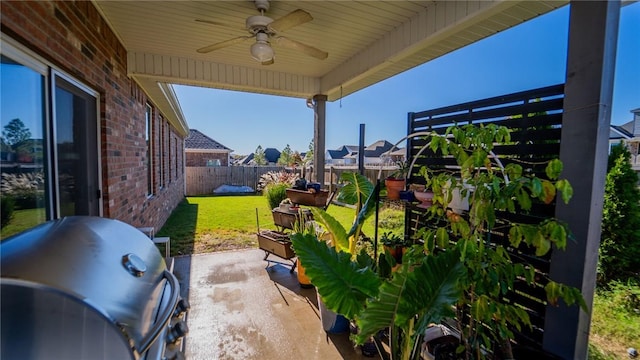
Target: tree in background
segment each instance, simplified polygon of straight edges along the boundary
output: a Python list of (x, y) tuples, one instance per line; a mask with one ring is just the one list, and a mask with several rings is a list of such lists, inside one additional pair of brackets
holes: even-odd
[(267, 161), (266, 158), (265, 153), (261, 145), (260, 146), (259, 144), (254, 153), (254, 157), (253, 160), (256, 165), (267, 165)]
[(4, 130), (2, 132), (2, 136), (5, 143), (13, 147), (31, 138), (31, 132), (24, 124), (20, 119), (16, 118), (11, 120), (8, 124), (4, 126)]
[(631, 166), (630, 161), (630, 151), (621, 143), (612, 148), (608, 161), (608, 171), (606, 181), (603, 208), (602, 230), (598, 271), (598, 281), (600, 285), (605, 285), (613, 280), (622, 280), (640, 276), (640, 191), (638, 187), (638, 176)]
[(309, 143), (308, 150), (305, 154), (305, 164), (307, 165), (312, 163), (313, 162), (314, 152), (314, 148), (315, 146), (313, 138)]
[(293, 152), (289, 144), (288, 143), (284, 149), (283, 149), (279, 158), (277, 162), (278, 165), (288, 166), (293, 164)]

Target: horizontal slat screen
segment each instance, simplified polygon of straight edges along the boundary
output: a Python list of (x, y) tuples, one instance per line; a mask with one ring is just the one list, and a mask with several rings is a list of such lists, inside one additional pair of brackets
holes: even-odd
[[(408, 120), (409, 135), (421, 131), (435, 131), (442, 135), (449, 126), (455, 125), (492, 123), (508, 127), (511, 131), (511, 143), (497, 144), (493, 151), (503, 164), (516, 163), (520, 164), (524, 170), (544, 178), (546, 162), (559, 156), (564, 90), (563, 84), (548, 87), (414, 113), (409, 113)], [(530, 314), (533, 327), (516, 334), (516, 340), (521, 344), (541, 348), (546, 304), (543, 280), (548, 273), (550, 254), (538, 258), (528, 247), (522, 246), (517, 249), (507, 248), (514, 262), (522, 263), (535, 268), (540, 282), (537, 287), (530, 287), (523, 281), (517, 281), (513, 292), (508, 295), (509, 301), (519, 304)], [(428, 139), (416, 137), (407, 141), (407, 155), (410, 163), (415, 159), (415, 164), (409, 176), (409, 183), (425, 183), (418, 173), (420, 167), (425, 166), (436, 172), (455, 169), (455, 159), (451, 157), (444, 157), (422, 148), (428, 143)], [(555, 203), (547, 205), (539, 202), (534, 204), (530, 212), (513, 214), (505, 213), (497, 213), (502, 222), (539, 223), (542, 219), (553, 217), (555, 210)], [(407, 205), (405, 221), (406, 232), (412, 238), (418, 228), (436, 228), (438, 224), (426, 222), (425, 210), (413, 205)], [(491, 234), (491, 243), (508, 244), (507, 234), (494, 230)]]

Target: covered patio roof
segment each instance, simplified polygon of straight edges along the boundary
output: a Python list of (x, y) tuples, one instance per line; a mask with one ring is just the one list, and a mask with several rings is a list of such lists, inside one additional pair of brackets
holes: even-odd
[(333, 101), (416, 66), (565, 5), (567, 1), (345, 1), (272, 1), (265, 15), (276, 20), (297, 9), (307, 11), (314, 19), (277, 34), (327, 52), (329, 57), (322, 60), (276, 44), (275, 39), (270, 39), (276, 54), (272, 65), (262, 65), (251, 57), (249, 49), (256, 39), (250, 39), (207, 53), (200, 53), (195, 50), (220, 42), (249, 34), (244, 25), (249, 16), (260, 15), (253, 1), (218, 1), (202, 2), (180, 1), (93, 1), (127, 50), (129, 75), (139, 84), (169, 119), (180, 128), (188, 128), (170, 84), (180, 84), (310, 99), (316, 95), (325, 95), (328, 101)]

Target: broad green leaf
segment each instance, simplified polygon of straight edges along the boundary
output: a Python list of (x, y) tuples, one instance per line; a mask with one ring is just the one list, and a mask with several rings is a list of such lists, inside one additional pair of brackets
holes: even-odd
[(533, 197), (538, 198), (542, 192), (543, 191), (542, 184), (541, 180), (537, 178), (532, 178), (530, 181), (529, 186), (531, 193)]
[(540, 196), (540, 198), (545, 204), (549, 204), (554, 200), (556, 193), (556, 189), (554, 185), (550, 181), (546, 180), (542, 180), (542, 186), (543, 190)]
[(342, 224), (338, 222), (335, 218), (322, 209), (314, 207), (309, 208), (314, 216), (314, 220), (324, 226), (327, 231), (331, 234), (334, 246), (340, 251), (348, 251), (349, 247), (349, 242), (346, 231)]
[(567, 234), (565, 228), (561, 225), (555, 222), (551, 222), (552, 229), (550, 232), (550, 238), (555, 244), (558, 248), (563, 250), (566, 248), (567, 240)]
[(510, 228), (509, 233), (509, 241), (512, 246), (517, 249), (520, 245), (520, 244), (524, 237), (524, 235), (519, 225), (515, 224)]
[(363, 205), (354, 222), (351, 228), (347, 234), (347, 237), (350, 237), (354, 235), (359, 235), (360, 230), (365, 222), (369, 217), (375, 213), (375, 207), (377, 200), (376, 195), (378, 191), (379, 184), (377, 184), (371, 192)]
[(300, 262), (328, 308), (351, 319), (356, 317), (363, 311), (366, 300), (377, 296), (381, 281), (375, 273), (368, 267), (359, 267), (356, 262), (351, 261), (351, 254), (344, 252), (339, 252), (311, 235), (293, 234), (291, 238), (293, 247)]
[(522, 188), (521, 188), (517, 191), (516, 195), (516, 199), (517, 199), (519, 205), (523, 210), (528, 211), (531, 209), (532, 203), (531, 199), (528, 193)]
[(444, 249), (448, 247), (449, 241), (449, 235), (446, 228), (442, 227), (439, 227), (436, 231), (436, 243), (439, 247)]
[(539, 241), (537, 241), (538, 245), (536, 247), (536, 253), (535, 251), (536, 256), (542, 256), (546, 254), (551, 248), (551, 241), (546, 238), (544, 238), (540, 233), (537, 237)]
[(516, 179), (521, 177), (522, 175), (523, 170), (521, 165), (513, 163), (512, 163), (505, 165), (505, 172), (509, 178), (511, 178)]
[(573, 189), (571, 185), (568, 180), (564, 179), (563, 179), (556, 181), (556, 187), (558, 191), (560, 191), (563, 200), (565, 204), (567, 204), (573, 195)]
[(464, 269), (460, 261), (458, 252), (452, 251), (447, 251), (434, 256), (427, 256), (420, 265), (410, 267), (405, 265), (395, 272), (392, 279), (383, 283), (377, 296), (367, 302), (365, 309), (356, 320), (361, 332), (357, 336), (356, 343), (361, 343), (381, 329), (388, 327), (394, 324), (401, 328), (406, 328), (410, 319), (419, 316), (414, 332), (418, 335), (422, 333), (430, 323), (436, 323), (445, 318), (453, 315), (452, 305), (457, 302), (460, 296), (460, 291), (456, 286), (458, 279), (464, 275)]
[(547, 165), (545, 169), (546, 174), (549, 179), (553, 180), (557, 179), (562, 171), (563, 167), (563, 166), (562, 162), (558, 159), (552, 159)]
[(360, 209), (364, 203), (370, 196), (373, 191), (374, 185), (368, 180), (369, 179), (358, 173), (352, 172), (345, 172), (340, 175), (340, 180), (344, 185), (339, 191), (337, 199), (342, 202), (353, 205)]

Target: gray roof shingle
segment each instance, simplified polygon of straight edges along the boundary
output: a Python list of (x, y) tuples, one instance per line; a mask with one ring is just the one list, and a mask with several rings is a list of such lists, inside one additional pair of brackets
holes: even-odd
[(234, 151), (223, 145), (209, 137), (205, 135), (201, 132), (195, 129), (189, 129), (189, 136), (185, 140), (185, 149), (198, 149), (221, 150), (226, 150), (230, 152)]

